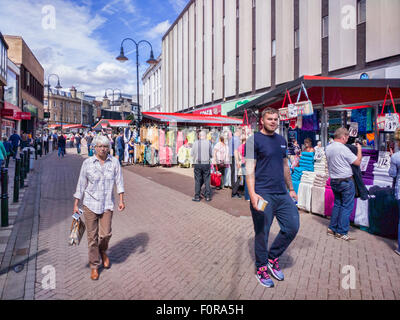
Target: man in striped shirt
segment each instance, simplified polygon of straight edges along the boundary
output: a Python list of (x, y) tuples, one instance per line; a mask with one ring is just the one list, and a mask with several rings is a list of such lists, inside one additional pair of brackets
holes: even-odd
[(114, 201), (113, 188), (115, 183), (119, 197), (118, 211), (122, 211), (125, 209), (124, 198), (124, 190), (122, 170), (118, 160), (108, 154), (110, 147), (110, 143), (107, 137), (100, 135), (94, 139), (96, 155), (85, 160), (82, 165), (78, 182), (74, 198), (75, 198), (73, 212), (78, 212), (79, 201), (83, 199), (83, 209), (87, 231), (89, 254), (89, 262), (91, 270), (91, 280), (97, 280), (99, 276), (98, 271), (100, 264), (100, 255), (103, 262), (104, 268), (110, 268), (110, 262), (106, 252), (111, 235), (111, 223), (114, 207)]

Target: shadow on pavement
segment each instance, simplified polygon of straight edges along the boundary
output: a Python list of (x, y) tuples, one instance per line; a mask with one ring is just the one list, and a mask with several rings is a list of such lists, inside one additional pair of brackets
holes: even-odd
[(139, 233), (133, 237), (127, 238), (119, 242), (109, 249), (109, 255), (111, 262), (117, 264), (122, 263), (132, 254), (139, 250), (138, 254), (145, 252), (149, 241), (149, 237), (147, 233)]
[[(14, 264), (1, 270), (0, 271), (0, 276), (9, 272), (10, 271), (14, 270), (15, 272), (14, 268), (16, 267), (19, 269), (18, 273), (19, 272), (23, 270), (28, 262), (45, 253), (49, 251), (50, 250), (46, 249), (38, 252), (31, 256), (30, 256), (22, 261)], [(18, 267), (23, 266), (23, 268), (18, 268)]]

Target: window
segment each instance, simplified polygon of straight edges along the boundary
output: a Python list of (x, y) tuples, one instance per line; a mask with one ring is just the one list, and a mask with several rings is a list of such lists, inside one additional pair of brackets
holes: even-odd
[(294, 46), (295, 50), (297, 48), (299, 48), (299, 29), (296, 29), (294, 32)]
[(322, 38), (328, 37), (329, 35), (329, 16), (324, 16), (322, 19)]
[(357, 23), (360, 24), (366, 22), (366, 0), (358, 0), (357, 3)]
[(276, 55), (276, 40), (274, 40), (273, 39), (271, 48), (272, 52), (272, 57), (275, 57)]

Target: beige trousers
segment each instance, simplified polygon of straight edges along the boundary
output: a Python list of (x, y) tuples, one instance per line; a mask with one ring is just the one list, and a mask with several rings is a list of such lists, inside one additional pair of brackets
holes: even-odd
[(89, 260), (89, 264), (91, 269), (98, 269), (100, 265), (100, 252), (105, 252), (108, 248), (108, 244), (112, 234), (111, 224), (112, 220), (113, 212), (109, 210), (106, 211), (102, 214), (97, 214), (93, 212), (89, 209), (87, 207), (83, 206), (87, 235), (88, 242)]

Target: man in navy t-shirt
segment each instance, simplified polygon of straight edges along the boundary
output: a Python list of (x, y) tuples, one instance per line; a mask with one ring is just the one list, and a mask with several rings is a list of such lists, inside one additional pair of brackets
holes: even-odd
[[(280, 268), (278, 259), (294, 239), (299, 229), (299, 214), (294, 201), (297, 197), (292, 184), (287, 156), (287, 142), (281, 135), (274, 133), (278, 125), (278, 113), (276, 109), (267, 108), (263, 111), (261, 121), (263, 128), (246, 141), (246, 180), (251, 202), (250, 207), (254, 225), (255, 235), (256, 277), (263, 286), (270, 287), (275, 286), (267, 271), (278, 281), (284, 280), (284, 276)], [(269, 231), (275, 215), (281, 229), (268, 251), (268, 241)], [(263, 211), (259, 211), (258, 206), (260, 200), (266, 200), (268, 204)]]

